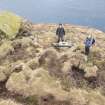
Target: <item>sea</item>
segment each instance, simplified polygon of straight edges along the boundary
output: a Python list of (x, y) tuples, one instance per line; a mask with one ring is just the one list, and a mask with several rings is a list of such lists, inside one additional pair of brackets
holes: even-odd
[(10, 11), (25, 18), (26, 18), (36, 24), (37, 23), (61, 23), (66, 24), (64, 23), (70, 24), (86, 26), (91, 27), (105, 31), (105, 0), (0, 0), (0, 11)]

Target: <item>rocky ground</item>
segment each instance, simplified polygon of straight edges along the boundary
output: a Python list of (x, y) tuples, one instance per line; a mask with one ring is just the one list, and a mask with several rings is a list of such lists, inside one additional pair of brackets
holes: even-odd
[[(25, 29), (31, 27), (32, 30), (27, 31), (29, 32), (23, 31), (24, 29), (23, 27), (15, 37), (16, 38), (10, 39), (6, 38), (2, 38), (0, 44), (0, 105), (105, 105), (105, 62), (105, 33), (101, 31), (91, 28), (66, 24), (64, 26), (66, 31), (65, 40), (73, 43), (73, 48), (57, 48), (52, 46), (52, 43), (56, 42), (57, 38), (55, 34), (57, 26), (56, 24), (38, 24), (34, 25), (30, 24), (25, 25)], [(90, 33), (96, 38), (96, 45), (92, 46), (90, 55), (87, 57), (84, 53), (84, 40)], [(21, 30), (21, 35), (20, 33)]]

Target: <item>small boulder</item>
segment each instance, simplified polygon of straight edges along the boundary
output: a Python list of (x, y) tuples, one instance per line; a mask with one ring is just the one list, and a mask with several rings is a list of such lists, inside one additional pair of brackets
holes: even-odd
[(86, 67), (84, 71), (86, 72), (85, 75), (85, 77), (88, 77), (86, 78), (91, 77), (97, 77), (98, 66), (97, 68), (97, 66), (93, 66), (91, 67)]

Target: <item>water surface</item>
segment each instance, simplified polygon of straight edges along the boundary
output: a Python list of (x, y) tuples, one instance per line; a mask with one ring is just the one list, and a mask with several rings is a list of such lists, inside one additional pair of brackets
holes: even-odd
[(67, 23), (82, 25), (85, 25), (91, 27), (97, 28), (102, 30), (105, 31), (105, 0), (0, 0), (0, 10), (7, 10), (12, 11), (21, 16), (30, 20), (35, 23), (60, 23), (58, 22)]

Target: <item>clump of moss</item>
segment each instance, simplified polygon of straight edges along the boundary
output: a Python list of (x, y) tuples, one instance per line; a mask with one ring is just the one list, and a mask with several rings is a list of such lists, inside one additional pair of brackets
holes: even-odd
[(0, 31), (4, 33), (6, 38), (11, 39), (15, 38), (19, 30), (21, 23), (22, 19), (18, 16), (10, 12), (1, 12), (0, 15)]
[(15, 98), (15, 100), (19, 102), (24, 103), (24, 105), (39, 105), (38, 102), (38, 98), (40, 97), (38, 97), (34, 95), (35, 96), (24, 97), (20, 95), (17, 95)]
[(0, 99), (0, 105), (23, 105), (21, 103), (17, 103), (17, 102), (11, 99)]
[(0, 47), (0, 58), (1, 58), (5, 57), (8, 53), (14, 50), (13, 46), (11, 45), (11, 41), (4, 40)]

